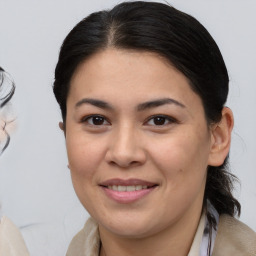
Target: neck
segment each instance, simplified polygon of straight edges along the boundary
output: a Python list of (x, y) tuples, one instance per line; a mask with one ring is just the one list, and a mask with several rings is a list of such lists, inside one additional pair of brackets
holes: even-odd
[(101, 226), (99, 226), (100, 235), (102, 244), (101, 249), (100, 256), (111, 256), (115, 255), (124, 256), (129, 256), (131, 255), (136, 256), (145, 255), (149, 256), (153, 255), (166, 256), (184, 256), (188, 255), (191, 246), (196, 232), (199, 221), (200, 221), (201, 211), (197, 211), (197, 213), (192, 219), (190, 214), (186, 214), (189, 216), (184, 216), (178, 221), (174, 224), (164, 229), (153, 235), (145, 237), (128, 238), (119, 236), (108, 231)]

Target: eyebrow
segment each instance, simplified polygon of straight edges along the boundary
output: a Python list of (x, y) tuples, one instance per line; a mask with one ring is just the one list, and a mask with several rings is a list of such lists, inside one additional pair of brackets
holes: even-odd
[[(137, 111), (143, 111), (147, 109), (151, 109), (152, 108), (157, 107), (168, 104), (174, 104), (180, 107), (185, 108), (185, 105), (171, 98), (161, 98), (163, 99), (158, 99), (142, 103), (137, 106)], [(84, 98), (82, 99), (76, 103), (75, 107), (77, 108), (84, 104), (90, 104), (97, 107), (102, 109), (113, 110), (113, 107), (108, 103), (104, 101), (96, 99), (88, 98)]]
[(162, 99), (158, 99), (146, 102), (138, 105), (137, 109), (138, 111), (142, 111), (148, 109), (161, 106), (167, 104), (174, 104), (180, 107), (185, 108), (185, 105), (171, 98), (164, 98)]
[(113, 109), (109, 103), (108, 105), (108, 103), (101, 100), (94, 99), (88, 98), (83, 98), (83, 99), (77, 102), (75, 106), (77, 108), (84, 104), (90, 104), (99, 108), (104, 109)]

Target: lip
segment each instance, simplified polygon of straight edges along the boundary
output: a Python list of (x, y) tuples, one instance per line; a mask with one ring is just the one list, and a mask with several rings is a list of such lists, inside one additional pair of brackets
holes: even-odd
[[(120, 179), (111, 179), (105, 181), (101, 183), (100, 184), (101, 189), (102, 189), (107, 197), (113, 200), (118, 203), (123, 204), (130, 204), (142, 199), (155, 190), (155, 189), (158, 185), (158, 184), (143, 180), (137, 179), (126, 179), (128, 180)], [(139, 185), (146, 186), (148, 187), (140, 190), (130, 191), (118, 191), (107, 188), (110, 186), (115, 186), (113, 185), (126, 186), (134, 186)]]
[(151, 187), (157, 185), (159, 185), (158, 184), (143, 180), (139, 179), (123, 179), (115, 178), (117, 179), (113, 179), (107, 180), (105, 181), (100, 183), (100, 186), (106, 186), (104, 187), (116, 185), (127, 186), (134, 186), (139, 185)]

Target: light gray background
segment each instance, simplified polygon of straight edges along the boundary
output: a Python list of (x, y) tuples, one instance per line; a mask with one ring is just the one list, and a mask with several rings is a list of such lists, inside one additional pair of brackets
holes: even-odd
[[(64, 255), (70, 239), (82, 226), (88, 215), (79, 203), (73, 190), (67, 165), (64, 137), (58, 128), (58, 123), (61, 119), (59, 109), (55, 101), (51, 88), (54, 76), (54, 70), (57, 60), (60, 46), (64, 38), (75, 24), (90, 13), (105, 8), (109, 8), (121, 1), (51, 0), (38, 1), (34, 0), (0, 0), (0, 64), (12, 75), (17, 87), (15, 96), (12, 101), (17, 120), (17, 130), (12, 136), (10, 146), (0, 159), (0, 195), (1, 213), (9, 216), (21, 229), (32, 256), (60, 256)], [(191, 14), (204, 24), (215, 39), (223, 54), (231, 78), (229, 99), (227, 104), (234, 111), (235, 123), (231, 152), (231, 165), (233, 173), (239, 177), (241, 184), (236, 193), (242, 205), (242, 211), (241, 220), (256, 230), (256, 170), (255, 166), (256, 150), (256, 88), (255, 84), (256, 64), (256, 1), (242, 0), (189, 0), (172, 0), (168, 1), (175, 7)]]

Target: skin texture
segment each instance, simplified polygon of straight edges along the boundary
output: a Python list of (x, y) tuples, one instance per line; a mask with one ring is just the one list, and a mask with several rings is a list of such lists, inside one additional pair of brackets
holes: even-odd
[[(203, 107), (200, 97), (192, 91), (185, 76), (179, 72), (164, 59), (153, 53), (111, 49), (107, 49), (92, 56), (81, 64), (73, 75), (67, 102), (67, 114), (65, 127), (66, 145), (73, 184), (78, 197), (83, 205), (94, 219), (98, 221), (102, 245), (101, 255), (187, 255), (191, 245), (201, 215), (207, 168), (208, 164), (215, 165), (221, 164), (228, 153), (233, 122), (232, 112), (228, 109), (223, 109), (223, 120), (218, 124), (209, 126), (206, 121)], [(150, 182), (157, 185), (152, 191), (145, 196), (130, 203), (121, 203), (114, 200), (107, 195), (100, 184), (110, 179), (138, 179)], [(153, 105), (145, 107), (144, 103), (168, 98), (173, 100), (159, 106)], [(95, 106), (91, 99), (103, 101), (104, 104)], [(90, 117), (97, 114), (98, 119)]]

